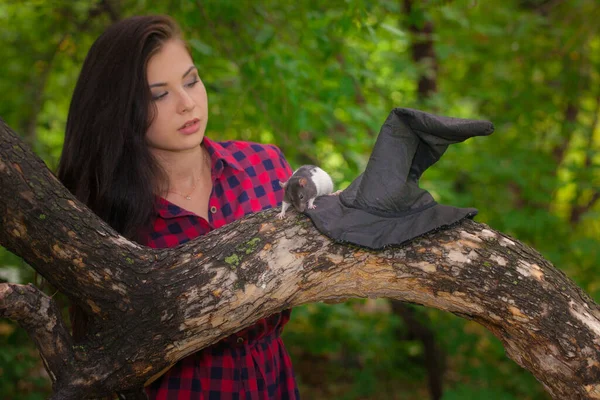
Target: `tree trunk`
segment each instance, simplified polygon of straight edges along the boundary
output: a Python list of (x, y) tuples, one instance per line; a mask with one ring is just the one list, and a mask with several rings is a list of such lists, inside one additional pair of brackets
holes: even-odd
[[(443, 395), (443, 379), (445, 372), (445, 353), (438, 345), (428, 317), (425, 312), (419, 311), (398, 300), (391, 300), (392, 311), (403, 320), (406, 328), (411, 336), (418, 339), (423, 345), (424, 363), (428, 376), (428, 387), (431, 400), (440, 400)], [(408, 29), (411, 34), (411, 52), (413, 60), (420, 69), (417, 93), (417, 98), (421, 102), (427, 102), (437, 91), (437, 73), (439, 68), (433, 40), (434, 32), (434, 24), (428, 20), (421, 26), (413, 22), (408, 24)], [(406, 16), (411, 19), (412, 13), (427, 5), (427, 1), (420, 1), (416, 6), (412, 0), (403, 0), (403, 9)], [(419, 313), (419, 319), (414, 315)]]
[[(436, 52), (435, 52), (433, 35), (434, 29), (433, 23), (428, 20), (424, 20), (421, 25), (413, 22), (408, 25), (408, 28), (411, 33), (411, 52), (413, 60), (416, 64), (424, 69), (419, 78), (418, 85), (418, 94), (426, 98), (437, 92), (437, 74), (439, 69)], [(411, 0), (403, 0), (403, 9), (405, 14), (410, 17), (413, 12), (418, 12), (419, 8), (425, 6), (427, 2), (415, 2)]]
[(177, 248), (150, 249), (124, 239), (73, 198), (38, 158), (33, 155), (4, 123), (0, 121), (0, 244), (23, 258), (58, 289), (83, 308), (90, 318), (90, 332), (84, 340), (74, 345), (52, 300), (30, 285), (0, 284), (0, 316), (18, 320), (36, 343), (53, 382), (54, 399), (78, 399), (98, 397), (116, 391), (134, 392), (180, 359), (280, 310), (311, 302), (358, 297), (385, 297), (442, 309), (481, 323), (503, 342), (509, 356), (535, 376), (556, 399), (600, 399), (600, 310), (597, 304), (562, 273), (532, 249), (484, 225), (468, 220), (449, 229), (427, 235), (404, 246), (372, 251), (337, 243), (320, 234), (306, 217), (292, 213), (284, 220), (275, 219), (276, 209), (254, 214)]

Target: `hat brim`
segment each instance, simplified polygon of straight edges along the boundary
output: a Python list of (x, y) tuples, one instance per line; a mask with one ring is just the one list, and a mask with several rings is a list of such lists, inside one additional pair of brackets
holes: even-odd
[(306, 210), (305, 214), (309, 216), (318, 230), (336, 242), (349, 243), (372, 249), (380, 249), (388, 246), (404, 244), (416, 238), (431, 232), (446, 228), (466, 218), (472, 218), (479, 212), (475, 208), (461, 208), (434, 203), (426, 209), (402, 216), (384, 216), (373, 214), (361, 209), (346, 206), (340, 200), (339, 196), (332, 195), (318, 197), (315, 201), (316, 208)]

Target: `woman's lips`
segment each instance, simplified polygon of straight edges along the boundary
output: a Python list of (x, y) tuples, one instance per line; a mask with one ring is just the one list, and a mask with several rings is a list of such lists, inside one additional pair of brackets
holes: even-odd
[(195, 133), (199, 130), (200, 126), (200, 120), (198, 119), (194, 119), (193, 122), (189, 123), (190, 122), (187, 123), (178, 130), (181, 132), (187, 135)]

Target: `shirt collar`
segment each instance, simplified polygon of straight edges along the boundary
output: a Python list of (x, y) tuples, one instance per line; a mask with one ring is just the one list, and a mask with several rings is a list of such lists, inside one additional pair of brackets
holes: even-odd
[[(214, 178), (221, 175), (226, 165), (238, 171), (244, 170), (243, 169), (230, 150), (219, 143), (204, 136), (203, 144), (208, 152), (211, 159), (211, 173), (214, 182)], [(156, 205), (155, 208), (159, 216), (164, 219), (185, 216), (190, 216), (194, 214), (176, 205), (161, 197), (157, 197)]]
[(214, 170), (217, 169), (224, 163), (233, 168), (241, 172), (243, 169), (239, 163), (235, 158), (229, 149), (224, 147), (221, 143), (212, 140), (204, 136), (203, 144), (211, 157), (212, 167), (212, 172), (214, 177), (215, 172), (222, 172)]

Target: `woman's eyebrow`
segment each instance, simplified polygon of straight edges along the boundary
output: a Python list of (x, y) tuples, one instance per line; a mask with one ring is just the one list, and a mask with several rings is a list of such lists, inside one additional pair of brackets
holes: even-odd
[[(196, 66), (191, 66), (182, 76), (182, 78), (185, 78), (188, 74), (194, 70), (198, 70)], [(167, 86), (167, 83), (157, 83), (149, 85), (150, 88), (163, 86)]]

